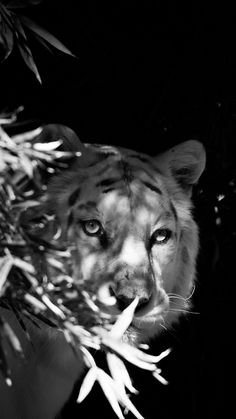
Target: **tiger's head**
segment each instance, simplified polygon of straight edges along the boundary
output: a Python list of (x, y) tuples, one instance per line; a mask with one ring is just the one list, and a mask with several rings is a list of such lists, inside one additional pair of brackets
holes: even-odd
[(191, 140), (183, 143), (156, 157), (152, 157), (125, 149), (107, 146), (91, 145), (79, 146), (83, 154), (71, 168), (54, 179), (48, 189), (48, 205), (55, 214), (69, 243), (73, 243), (72, 257), (73, 261), (73, 277), (77, 280), (83, 279), (85, 285), (96, 297), (96, 302), (102, 312), (116, 316), (138, 296), (139, 301), (132, 324), (127, 333), (129, 339), (143, 341), (158, 334), (164, 328), (169, 328), (187, 308), (195, 277), (195, 268), (198, 249), (198, 229), (192, 215), (191, 193), (192, 187), (198, 180), (205, 166), (205, 150), (199, 142)]

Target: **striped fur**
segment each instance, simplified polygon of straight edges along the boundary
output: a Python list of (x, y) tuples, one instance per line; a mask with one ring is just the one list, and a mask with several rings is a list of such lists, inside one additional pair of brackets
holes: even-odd
[[(140, 301), (140, 306), (132, 326), (127, 334), (133, 340), (149, 338), (158, 334), (162, 328), (170, 327), (188, 307), (189, 303), (188, 297), (191, 292), (195, 277), (195, 265), (198, 249), (198, 229), (191, 212), (191, 190), (201, 174), (205, 164), (205, 153), (201, 144), (195, 141), (188, 141), (155, 158), (129, 150), (108, 146), (86, 145), (86, 157), (81, 165), (79, 159), (69, 171), (56, 178), (50, 185), (47, 204), (50, 211), (56, 213), (63, 229), (63, 237), (74, 244), (75, 250), (73, 254), (74, 274), (75, 280), (83, 279), (87, 288), (97, 296), (97, 302), (106, 313), (117, 314), (138, 295)], [(93, 236), (87, 234), (83, 228), (84, 222), (94, 220), (100, 223), (102, 234)], [(109, 293), (117, 298), (117, 304), (111, 307), (106, 305), (100, 297), (100, 290), (107, 286)], [(168, 230), (170, 236), (166, 243), (158, 243), (157, 237), (163, 229)]]

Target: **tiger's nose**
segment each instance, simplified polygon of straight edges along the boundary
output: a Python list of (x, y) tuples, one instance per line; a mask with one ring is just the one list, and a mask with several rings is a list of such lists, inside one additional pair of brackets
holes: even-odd
[[(117, 305), (120, 311), (122, 311), (130, 305), (136, 297), (135, 296), (131, 297), (121, 294), (122, 295), (116, 295), (117, 303)], [(135, 311), (139, 310), (141, 308), (147, 304), (149, 302), (150, 298), (149, 296), (141, 296), (143, 297), (139, 297), (139, 301)]]
[(119, 283), (110, 287), (111, 293), (116, 299), (118, 308), (122, 311), (131, 304), (136, 297), (138, 297), (139, 301), (137, 306), (136, 311), (140, 308), (146, 305), (149, 301), (152, 293), (152, 289), (150, 289), (145, 285), (135, 281), (131, 282), (126, 281)]

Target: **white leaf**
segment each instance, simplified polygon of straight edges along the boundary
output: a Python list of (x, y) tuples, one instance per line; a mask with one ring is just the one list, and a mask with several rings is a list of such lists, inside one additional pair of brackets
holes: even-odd
[(36, 143), (33, 145), (34, 149), (38, 150), (39, 151), (50, 151), (54, 150), (59, 147), (62, 143), (62, 140), (55, 140), (57, 141), (53, 141), (45, 143)]
[(33, 167), (32, 163), (28, 157), (27, 157), (25, 153), (19, 152), (19, 157), (21, 165), (27, 175), (31, 178), (33, 178)]
[(98, 374), (97, 379), (101, 387), (111, 406), (118, 417), (120, 419), (125, 419), (123, 415), (118, 402), (116, 393), (114, 389), (114, 383), (110, 376), (103, 371), (102, 369), (98, 368)]
[(168, 381), (160, 375), (159, 371), (157, 371), (159, 370), (155, 371), (152, 373), (155, 378), (159, 381), (162, 383), (160, 384), (167, 385), (168, 383)]
[(97, 378), (97, 367), (92, 367), (88, 372), (85, 377), (82, 383), (79, 394), (77, 400), (78, 403), (80, 403), (85, 399), (92, 389), (93, 386)]
[(135, 310), (138, 304), (139, 299), (137, 296), (132, 302), (119, 316), (117, 320), (109, 333), (112, 337), (116, 339), (120, 339), (123, 335), (131, 323), (132, 322)]
[(33, 296), (27, 293), (27, 294), (24, 295), (24, 299), (34, 307), (37, 309), (42, 310), (46, 310), (46, 306), (39, 300)]
[(20, 143), (24, 142), (29, 141), (36, 137), (41, 133), (43, 129), (42, 127), (39, 127), (35, 129), (30, 131), (24, 132), (24, 133), (13, 136), (12, 137), (12, 141), (13, 139), (14, 143)]
[(129, 362), (139, 367), (140, 368), (152, 371), (155, 371), (156, 367), (155, 364), (151, 363), (141, 360), (137, 356), (137, 351), (142, 352), (137, 349), (121, 341), (119, 341), (112, 339), (107, 336), (103, 338), (103, 344), (105, 345), (124, 358)]
[(51, 311), (62, 319), (65, 319), (65, 315), (62, 310), (53, 303), (51, 301), (46, 295), (42, 295), (41, 298), (44, 303)]
[[(127, 379), (127, 375), (128, 377), (128, 381), (131, 383), (129, 375), (124, 364), (115, 354), (109, 353), (107, 355), (107, 359), (110, 371), (111, 371), (113, 379), (114, 390), (119, 401), (125, 408), (129, 410), (135, 415), (137, 419), (143, 419), (143, 418), (130, 400), (126, 393), (125, 388), (125, 382)], [(133, 390), (132, 383), (131, 385), (131, 386)], [(135, 392), (137, 391), (134, 388)]]
[(129, 374), (123, 361), (119, 358), (113, 353), (108, 352), (107, 355), (107, 362), (112, 376), (115, 381), (120, 387), (122, 389), (124, 389), (124, 385), (131, 393), (133, 393), (137, 394), (138, 392), (132, 385), (132, 383)]
[(134, 416), (138, 419), (144, 419), (144, 418), (139, 412), (129, 398), (125, 392), (122, 394), (120, 394), (120, 398), (119, 399), (120, 403), (122, 403), (125, 408), (132, 412)]
[(7, 279), (9, 273), (13, 265), (13, 260), (11, 256), (9, 255), (5, 256), (0, 258), (0, 295), (1, 293), (2, 287), (3, 287)]
[(35, 270), (33, 266), (29, 263), (17, 257), (14, 257), (13, 260), (14, 265), (23, 270), (31, 274), (35, 274)]

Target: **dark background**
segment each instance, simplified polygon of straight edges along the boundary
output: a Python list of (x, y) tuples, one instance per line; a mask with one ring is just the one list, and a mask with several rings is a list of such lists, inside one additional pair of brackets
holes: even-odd
[[(60, 39), (78, 58), (74, 58), (55, 52), (53, 56), (31, 37), (31, 47), (43, 82), (42, 87), (24, 64), (16, 49), (0, 67), (0, 109), (13, 108), (23, 104), (26, 110), (19, 120), (31, 120), (30, 124), (45, 123), (59, 123), (67, 125), (74, 129), (82, 141), (123, 145), (152, 154), (156, 153), (182, 141), (192, 138), (199, 139), (206, 147), (208, 158), (206, 171), (194, 193), (195, 215), (200, 227), (201, 248), (198, 263), (198, 280), (194, 297), (194, 310), (201, 313), (189, 317), (181, 322), (180, 326), (152, 345), (152, 353), (158, 353), (170, 345), (173, 349), (172, 354), (163, 363), (163, 374), (171, 383), (166, 387), (153, 380), (150, 374), (133, 369), (134, 384), (140, 391), (140, 395), (132, 399), (146, 419), (161, 418), (213, 419), (234, 409), (234, 399), (230, 392), (234, 360), (235, 269), (234, 265), (236, 232), (235, 213), (235, 157), (234, 146), (236, 130), (236, 33), (235, 29), (236, 15), (228, 8), (214, 4), (214, 8), (198, 2), (189, 2), (187, 6), (172, 2), (150, 1), (141, 2), (131, 1), (105, 3), (96, 1), (68, 1), (44, 0), (41, 4), (23, 12), (28, 15)], [(75, 405), (73, 396), (63, 412), (63, 418), (104, 417), (113, 418), (112, 411), (98, 388), (80, 407)]]

